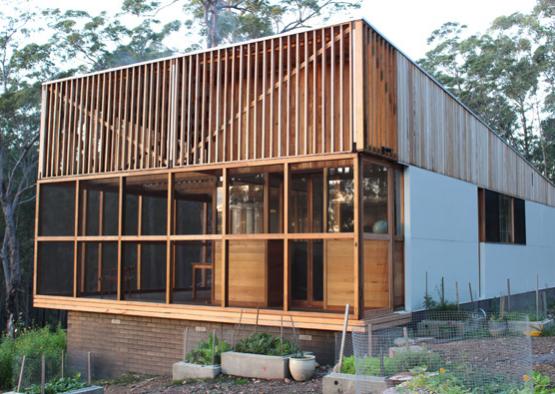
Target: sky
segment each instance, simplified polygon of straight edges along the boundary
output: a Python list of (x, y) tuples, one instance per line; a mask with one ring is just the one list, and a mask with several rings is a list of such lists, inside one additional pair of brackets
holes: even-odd
[[(411, 58), (417, 60), (424, 56), (427, 49), (426, 41), (432, 31), (449, 21), (459, 22), (468, 26), (469, 33), (484, 31), (495, 17), (502, 15), (508, 15), (515, 12), (529, 12), (535, 4), (535, 0), (417, 0), (364, 0), (361, 9), (355, 12), (354, 17), (363, 17), (396, 46)], [(40, 7), (77, 8), (84, 9), (93, 14), (106, 10), (114, 13), (118, 11), (121, 1), (115, 0), (98, 0), (75, 3), (75, 0), (36, 0), (32, 2)], [(168, 21), (175, 18), (175, 8), (162, 11), (159, 15), (159, 19)], [(338, 17), (346, 19), (343, 15)]]

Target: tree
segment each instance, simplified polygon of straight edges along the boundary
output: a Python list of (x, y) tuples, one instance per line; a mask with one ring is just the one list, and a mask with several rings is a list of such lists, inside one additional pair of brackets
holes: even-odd
[(544, 174), (553, 173), (551, 169), (555, 158), (549, 155), (547, 135), (545, 131), (548, 123), (543, 122), (548, 116), (548, 99), (543, 103), (542, 96), (550, 97), (553, 92), (555, 58), (553, 54), (554, 44), (554, 34), (553, 10), (549, 5), (547, 0), (540, 0), (536, 8), (529, 14), (515, 13), (511, 15), (498, 17), (484, 34), (466, 35), (465, 26), (450, 22), (433, 32), (427, 43), (433, 47), (419, 63), (488, 123), (489, 125), (511, 144), (521, 151), (524, 156), (543, 170)]
[[(30, 297), (28, 293), (32, 269), (33, 243), (26, 241), (33, 238), (33, 207), (37, 162), (37, 154), (40, 120), (41, 81), (70, 75), (76, 72), (85, 72), (154, 58), (172, 53), (162, 44), (165, 37), (179, 27), (174, 23), (162, 25), (156, 19), (147, 19), (132, 27), (122, 25), (116, 17), (109, 17), (104, 13), (94, 16), (82, 11), (72, 10), (63, 13), (58, 10), (31, 11), (21, 8), (11, 8), (10, 14), (0, 13), (0, 113), (0, 228), (2, 232), (0, 251), (2, 286), (3, 294), (0, 298), (4, 301), (0, 308), (0, 317), (6, 316), (6, 331), (13, 336), (16, 320), (21, 316), (22, 324), (29, 324)], [(29, 42), (39, 36), (45, 36), (44, 43)]]
[(206, 47), (212, 47), (224, 43), (230, 43), (280, 33), (285, 33), (299, 28), (308, 27), (315, 20), (327, 20), (331, 15), (360, 7), (361, 0), (345, 0), (341, 1), (325, 0), (209, 0), (124, 0), (123, 9), (128, 12), (135, 15), (154, 15), (162, 9), (170, 7), (180, 7), (187, 16), (185, 26), (189, 32), (196, 26), (201, 26), (195, 33), (206, 38)]

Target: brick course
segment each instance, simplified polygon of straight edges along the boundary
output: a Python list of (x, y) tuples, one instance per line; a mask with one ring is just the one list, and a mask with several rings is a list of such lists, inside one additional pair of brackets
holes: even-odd
[[(91, 352), (92, 365), (94, 378), (112, 377), (128, 372), (162, 375), (170, 375), (172, 363), (182, 359), (184, 331), (187, 327), (187, 349), (191, 349), (200, 341), (206, 338), (214, 329), (219, 337), (223, 336), (231, 344), (255, 331), (254, 326), (228, 324), (157, 318), (70, 311), (68, 315), (68, 361), (71, 366), (82, 371), (86, 370), (87, 353)], [(299, 344), (303, 350), (315, 352), (320, 363), (325, 364), (332, 364), (334, 359), (335, 339), (335, 332), (302, 329), (295, 332), (300, 335)], [(279, 335), (281, 329), (272, 327), (257, 327), (256, 330)], [(293, 340), (292, 329), (284, 329), (284, 337)]]

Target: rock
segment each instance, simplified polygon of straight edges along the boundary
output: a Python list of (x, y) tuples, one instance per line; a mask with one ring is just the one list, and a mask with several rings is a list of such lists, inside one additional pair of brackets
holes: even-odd
[(415, 344), (415, 341), (413, 339), (406, 337), (408, 338), (402, 337), (397, 337), (399, 338), (395, 338), (393, 342), (395, 346), (399, 347), (402, 346), (411, 345)]
[(410, 345), (412, 346), (393, 347), (389, 348), (389, 357), (393, 357), (397, 354), (405, 352), (422, 352), (426, 350), (421, 346), (415, 345)]

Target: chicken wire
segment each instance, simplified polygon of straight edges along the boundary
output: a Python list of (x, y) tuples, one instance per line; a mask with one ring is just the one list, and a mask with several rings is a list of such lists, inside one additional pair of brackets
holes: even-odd
[(83, 359), (81, 363), (76, 363), (75, 360), (69, 361), (66, 353), (61, 351), (59, 352), (49, 352), (43, 355), (36, 353), (30, 355), (20, 356), (16, 357), (12, 366), (12, 381), (14, 390), (23, 393), (31, 393), (40, 392), (40, 388), (42, 384), (46, 385), (60, 380), (60, 378), (68, 378), (87, 383), (89, 379), (88, 372), (91, 371), (91, 379), (93, 378), (92, 373), (93, 357), (92, 353), (84, 352), (74, 352), (72, 359), (78, 358)]
[(356, 374), (356, 393), (374, 393), (369, 377), (374, 376), (385, 378), (387, 385), (394, 385), (415, 375), (426, 376), (440, 376), (467, 388), (471, 393), (494, 393), (503, 392), (509, 388), (520, 387), (532, 368), (531, 336), (534, 335), (534, 327), (529, 323), (527, 315), (513, 313), (509, 316), (499, 316), (483, 312), (443, 311), (436, 311), (423, 314), (421, 319), (406, 327), (395, 328), (368, 333), (352, 333), (353, 357), (343, 360), (343, 371), (350, 369)]

